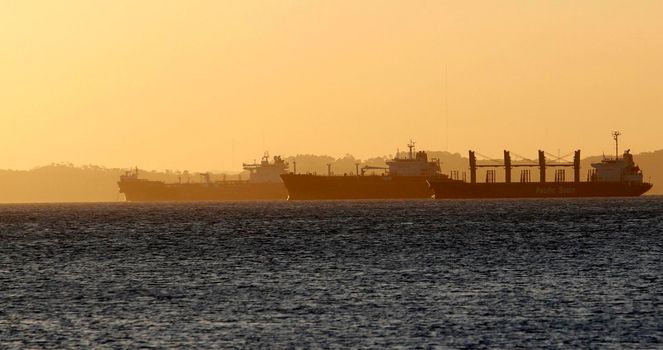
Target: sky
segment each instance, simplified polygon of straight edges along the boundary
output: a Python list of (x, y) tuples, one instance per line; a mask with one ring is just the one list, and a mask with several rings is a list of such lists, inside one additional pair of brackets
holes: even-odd
[(265, 151), (286, 156), (298, 154), (323, 154), (340, 157), (348, 153), (360, 158), (393, 154), (412, 138), (421, 150), (446, 150), (466, 155), (468, 149), (499, 158), (503, 149), (534, 158), (538, 149), (564, 154), (580, 148), (585, 156), (613, 153), (612, 130), (622, 131), (621, 144), (635, 153), (663, 149), (663, 1), (623, 1), (601, 0), (571, 1), (372, 1), (256, 0), (188, 1), (0, 0), (0, 168), (26, 169), (55, 162), (152, 169), (239, 170), (242, 163), (259, 159)]

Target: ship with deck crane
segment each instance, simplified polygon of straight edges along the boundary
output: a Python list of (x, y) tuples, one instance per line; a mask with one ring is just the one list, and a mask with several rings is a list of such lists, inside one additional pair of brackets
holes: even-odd
[[(574, 156), (572, 162), (564, 162), (561, 158), (551, 162), (547, 162), (545, 151), (538, 150), (538, 163), (526, 162), (513, 163), (511, 157), (511, 153), (505, 150), (503, 163), (497, 164), (479, 164), (477, 160), (475, 151), (469, 151), (469, 159), (470, 179), (458, 179), (456, 175), (448, 179), (429, 179), (428, 182), (437, 199), (477, 198), (521, 198), (576, 197), (614, 197), (639, 196), (647, 192), (654, 185), (643, 181), (643, 175), (641, 169), (635, 164), (630, 150), (626, 150), (620, 158), (619, 151), (619, 131), (614, 131), (612, 135), (615, 142), (615, 157), (604, 157), (600, 162), (591, 164), (592, 168), (587, 172), (587, 181), (580, 181), (580, 150), (573, 151)], [(512, 181), (512, 169), (521, 167), (526, 168), (539, 167), (539, 181), (531, 182), (531, 169), (522, 169), (519, 182)], [(478, 168), (487, 168), (485, 182), (477, 182), (477, 172)], [(491, 168), (503, 168), (505, 182), (496, 182), (496, 170)], [(547, 181), (546, 172), (547, 168), (555, 168), (555, 174), (554, 181)], [(565, 168), (573, 168), (573, 181), (566, 181)]]

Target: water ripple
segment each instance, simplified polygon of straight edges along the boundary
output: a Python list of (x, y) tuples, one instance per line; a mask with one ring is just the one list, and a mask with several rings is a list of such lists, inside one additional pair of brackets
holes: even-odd
[(127, 348), (142, 347), (331, 347), (560, 348), (652, 348), (663, 342), (663, 242), (663, 197), (644, 197), (628, 199), (568, 200), (283, 202), (170, 204), (0, 205), (0, 348), (25, 347), (38, 348), (89, 347)]

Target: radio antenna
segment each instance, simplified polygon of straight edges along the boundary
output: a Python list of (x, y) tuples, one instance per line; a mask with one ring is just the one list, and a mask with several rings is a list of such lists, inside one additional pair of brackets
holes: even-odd
[(615, 142), (616, 155), (615, 160), (618, 160), (619, 156), (618, 143), (618, 139), (621, 134), (619, 131), (613, 131), (612, 135)]

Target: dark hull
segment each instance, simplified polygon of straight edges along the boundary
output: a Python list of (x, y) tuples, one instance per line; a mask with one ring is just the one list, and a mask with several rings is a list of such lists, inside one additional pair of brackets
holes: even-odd
[(284, 174), (280, 175), (287, 189), (289, 200), (327, 200), (350, 199), (408, 199), (431, 198), (433, 194), (426, 181), (427, 177), (415, 176), (329, 176)]
[(435, 191), (435, 198), (440, 199), (471, 198), (543, 198), (566, 197), (629, 197), (642, 195), (651, 188), (653, 184), (645, 183), (640, 184), (595, 182), (563, 182), (559, 183), (553, 182), (539, 183), (541, 182), (525, 183), (468, 183), (460, 181), (438, 181), (430, 180), (430, 187)]
[(121, 193), (124, 193), (127, 201), (138, 202), (173, 201), (221, 201), (244, 200), (285, 200), (287, 197), (287, 192), (282, 183), (214, 183), (210, 184), (198, 183), (168, 184), (157, 181), (137, 180), (139, 181), (122, 181), (118, 182)]

